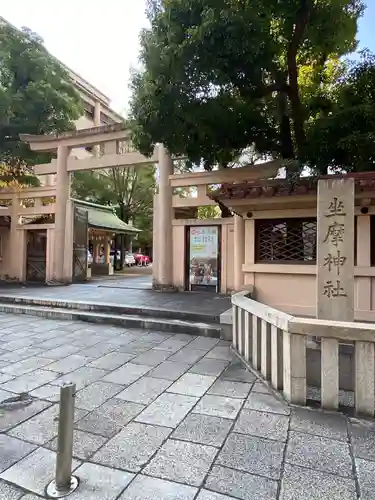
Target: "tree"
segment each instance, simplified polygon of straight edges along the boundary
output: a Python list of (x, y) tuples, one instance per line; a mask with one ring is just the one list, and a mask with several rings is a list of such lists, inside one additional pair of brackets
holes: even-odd
[(52, 159), (49, 153), (37, 153), (30, 150), (28, 145), (19, 140), (19, 135), (23, 133), (36, 134), (49, 134), (74, 129), (74, 120), (78, 118), (81, 111), (80, 98), (73, 86), (68, 74), (57, 61), (47, 52), (40, 37), (28, 29), (18, 30), (4, 21), (0, 21), (0, 177), (3, 183), (15, 182), (26, 183), (35, 183), (36, 179), (31, 168), (34, 164), (48, 162)]
[(374, 170), (375, 160), (375, 56), (364, 52), (360, 61), (348, 66), (345, 72), (333, 90), (332, 103), (327, 113), (322, 114), (308, 127), (307, 134), (308, 139), (307, 158), (311, 167), (318, 173), (327, 173), (327, 166), (336, 172), (365, 171)]
[[(328, 62), (355, 49), (357, 21), (364, 8), (361, 0), (290, 0), (284, 3), (277, 0), (260, 0), (253, 2), (237, 0), (160, 0), (150, 2), (148, 13), (151, 28), (143, 31), (141, 39), (141, 60), (143, 68), (133, 75), (131, 110), (134, 124), (133, 140), (142, 153), (149, 154), (156, 142), (163, 142), (174, 155), (187, 155), (195, 164), (203, 161), (206, 169), (210, 169), (216, 164), (226, 167), (245, 147), (254, 146), (259, 155), (303, 160), (306, 144), (306, 125), (310, 117), (308, 104), (312, 102), (311, 95), (305, 103), (300, 78), (303, 68), (308, 67), (315, 83), (315, 94), (321, 86), (321, 77)], [(318, 113), (315, 100), (314, 115)]]
[(145, 245), (149, 245), (152, 240), (152, 227), (153, 197), (156, 189), (155, 166), (144, 166), (142, 167), (131, 167), (103, 169), (90, 172), (75, 172), (73, 177), (72, 186), (72, 196), (76, 198), (101, 204), (114, 206), (120, 219), (127, 223), (131, 221), (137, 228), (142, 230), (139, 236), (139, 241)]

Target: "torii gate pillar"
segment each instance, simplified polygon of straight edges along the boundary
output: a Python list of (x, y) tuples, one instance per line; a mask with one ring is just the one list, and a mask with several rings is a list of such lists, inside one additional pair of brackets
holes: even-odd
[(66, 282), (68, 278), (70, 281), (72, 276), (66, 277), (64, 274), (64, 267), (65, 247), (67, 223), (67, 207), (70, 197), (70, 174), (67, 170), (70, 148), (64, 145), (59, 145), (57, 151), (57, 167), (56, 190), (56, 203), (55, 222), (53, 250), (53, 258), (52, 273), (53, 281), (58, 283)]
[(156, 225), (155, 238), (154, 243), (157, 243), (157, 250), (156, 254), (157, 262), (154, 261), (155, 270), (153, 284), (153, 288), (161, 290), (169, 290), (174, 289), (173, 284), (173, 260), (172, 221), (173, 217), (172, 200), (173, 190), (170, 184), (169, 176), (174, 174), (173, 161), (171, 157), (164, 146), (160, 144), (158, 148), (159, 189), (159, 192), (156, 198), (157, 202), (156, 213), (154, 211), (154, 225)]

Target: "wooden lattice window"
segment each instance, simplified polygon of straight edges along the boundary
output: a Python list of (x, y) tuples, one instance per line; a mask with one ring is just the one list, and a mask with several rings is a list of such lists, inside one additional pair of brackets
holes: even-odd
[(255, 220), (256, 242), (256, 261), (264, 263), (298, 263), (315, 264), (316, 260), (317, 218), (292, 218), (288, 219)]

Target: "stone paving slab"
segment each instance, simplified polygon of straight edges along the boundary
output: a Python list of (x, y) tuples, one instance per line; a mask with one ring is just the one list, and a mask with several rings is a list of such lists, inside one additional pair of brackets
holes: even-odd
[(141, 475), (138, 475), (134, 481), (120, 498), (119, 500), (193, 500), (197, 492), (197, 488), (195, 488), (172, 482), (149, 477)]
[(185, 363), (176, 363), (165, 361), (147, 374), (151, 377), (159, 378), (174, 381), (181, 377), (191, 366), (191, 364)]
[(168, 388), (171, 384), (171, 382), (167, 380), (155, 378), (145, 376), (140, 379), (132, 384), (124, 390), (118, 394), (117, 394), (116, 398), (121, 399), (125, 401), (129, 401), (146, 405), (150, 404), (153, 401)]
[(263, 437), (271, 440), (282, 441), (286, 441), (287, 437), (289, 423), (289, 419), (285, 416), (251, 410), (243, 409), (240, 414), (234, 429), (235, 432), (259, 437)]
[(82, 484), (71, 500), (335, 500), (373, 500), (375, 488), (375, 421), (349, 418), (339, 414), (291, 407), (270, 393), (266, 387), (236, 359), (232, 360), (227, 343), (183, 334), (167, 335), (152, 331), (134, 330), (111, 326), (49, 320), (0, 314), (0, 335), (7, 349), (0, 349), (0, 400), (6, 399), (20, 392), (30, 392), (33, 399), (18, 407), (0, 410), (0, 500), (33, 500), (44, 497), (44, 487), (54, 476), (59, 390), (61, 383), (71, 380), (77, 384), (75, 425), (74, 466)]
[(349, 500), (353, 500), (357, 499), (355, 481), (351, 479), (340, 478), (320, 471), (317, 471), (287, 464), (286, 463), (282, 483), (282, 491), (281, 500), (293, 500), (297, 498), (302, 499), (307, 498), (306, 491), (308, 491), (308, 495), (309, 500), (333, 499)]
[(155, 456), (147, 466), (144, 471), (146, 474), (164, 479), (172, 480), (194, 486), (201, 486), (217, 453), (217, 449), (213, 447), (170, 439), (162, 446)]
[(236, 433), (231, 433), (217, 459), (217, 463), (221, 465), (253, 474), (264, 476), (270, 479), (279, 480), (281, 475), (283, 456), (285, 446), (284, 443), (273, 441), (268, 439), (244, 435)]
[(199, 413), (219, 417), (231, 419), (235, 419), (237, 416), (243, 404), (243, 400), (219, 396), (211, 395), (205, 395), (199, 402), (195, 408), (193, 413)]
[[(75, 429), (74, 433), (73, 456), (78, 459), (85, 460), (89, 459), (93, 454), (107, 442), (107, 438), (97, 435)], [(45, 445), (45, 446), (54, 451), (57, 451), (57, 437), (50, 442)]]
[(190, 413), (174, 432), (172, 437), (178, 439), (188, 441), (195, 443), (203, 444), (220, 447), (224, 442), (233, 424), (232, 420), (212, 416)]
[(77, 500), (91, 500), (95, 499), (106, 500), (116, 500), (118, 496), (126, 487), (130, 483), (134, 476), (133, 474), (120, 471), (98, 465), (99, 464), (83, 463), (74, 473), (80, 478), (80, 487), (70, 498)]
[(160, 447), (165, 439), (169, 436), (171, 429), (155, 426), (138, 423), (130, 423), (128, 426), (107, 443), (99, 452), (94, 455), (93, 460), (100, 463), (120, 469), (139, 472), (152, 456)]
[(124, 401), (115, 399), (112, 399), (107, 401), (87, 415), (77, 421), (76, 426), (78, 429), (100, 435), (106, 437), (110, 437), (118, 432), (129, 422), (143, 410), (145, 406), (137, 403)]
[(217, 492), (223, 493), (242, 500), (276, 500), (277, 496), (278, 483), (267, 478), (233, 469), (218, 466), (214, 466), (208, 476), (206, 483), (206, 487)]
[[(49, 402), (38, 400), (34, 400), (29, 404), (25, 406), (20, 407), (11, 411), (0, 410), (0, 432), (8, 431), (13, 428), (37, 414), (50, 406)], [(6, 399), (15, 395), (13, 394), (7, 393)]]
[(165, 393), (160, 396), (137, 417), (137, 422), (147, 423), (153, 425), (158, 425), (168, 427), (176, 427), (190, 411), (197, 402), (198, 398), (182, 395)]
[(191, 396), (199, 397), (203, 396), (215, 381), (215, 377), (196, 374), (188, 373), (181, 376), (179, 380), (177, 381), (167, 389), (167, 392), (186, 395)]
[(5, 483), (4, 481), (0, 480), (0, 500), (20, 500), (20, 498), (24, 496), (24, 491), (17, 487), (10, 484)]
[(203, 358), (195, 364), (190, 368), (189, 372), (193, 373), (197, 373), (202, 375), (215, 376), (219, 376), (229, 364), (229, 361), (226, 361), (207, 358)]
[[(26, 490), (37, 494), (44, 497), (44, 490), (47, 484), (54, 478), (55, 468), (56, 454), (49, 450), (43, 448), (39, 448), (5, 471), (1, 473), (0, 478), (17, 485)], [(73, 459), (73, 469), (77, 468), (79, 462)]]
[(77, 393), (76, 398), (75, 404), (77, 408), (79, 408), (91, 411), (99, 407), (108, 400), (123, 390), (124, 386), (119, 384), (103, 382), (104, 381), (97, 381), (86, 387)]
[(27, 443), (21, 440), (8, 436), (4, 434), (0, 434), (0, 472), (5, 470), (23, 458), (30, 453), (35, 450), (36, 446)]
[(349, 451), (349, 444), (318, 436), (303, 434), (291, 431), (289, 435), (289, 441), (286, 456), (286, 462), (291, 464), (298, 465), (344, 477), (353, 477), (352, 463)]

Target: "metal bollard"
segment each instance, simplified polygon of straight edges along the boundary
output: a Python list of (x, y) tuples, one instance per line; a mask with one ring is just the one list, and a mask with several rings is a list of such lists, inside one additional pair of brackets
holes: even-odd
[(61, 498), (67, 496), (76, 490), (79, 483), (77, 478), (72, 475), (73, 432), (74, 424), (74, 401), (76, 385), (71, 383), (67, 383), (62, 386), (60, 390), (60, 402), (58, 428), (57, 458), (56, 463), (55, 479), (46, 487), (46, 494), (51, 498)]

